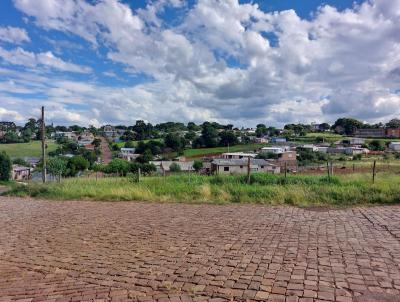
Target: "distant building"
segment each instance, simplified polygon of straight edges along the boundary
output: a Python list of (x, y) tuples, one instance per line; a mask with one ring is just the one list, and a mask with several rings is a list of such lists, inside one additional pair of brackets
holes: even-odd
[(65, 138), (67, 139), (76, 141), (77, 140), (77, 136), (75, 132), (69, 131), (68, 132), (56, 131), (54, 134), (54, 138), (56, 139), (61, 138)]
[(18, 165), (13, 165), (12, 168), (12, 179), (15, 180), (20, 181), (25, 180), (29, 180), (31, 175), (31, 169), (32, 168)]
[(264, 137), (254, 137), (252, 140), (253, 142), (258, 143), (268, 143), (269, 139), (268, 141), (268, 138)]
[(232, 153), (224, 153), (220, 156), (224, 159), (239, 159), (251, 157), (252, 158), (254, 158), (258, 155), (254, 153), (235, 152), (230, 152)]
[(310, 144), (306, 144), (299, 147), (302, 149), (311, 151), (316, 152), (318, 151), (318, 147), (314, 145)]
[(139, 154), (135, 154), (135, 148), (121, 148), (119, 155), (119, 157), (128, 161), (134, 161), (141, 155)]
[[(214, 159), (211, 163), (211, 172), (217, 174), (244, 174), (248, 172), (248, 159)], [(266, 160), (262, 159), (250, 159), (250, 171), (253, 172), (278, 173), (280, 173), (280, 167)]]
[(364, 138), (356, 137), (352, 137), (354, 138), (349, 138), (342, 141), (342, 144), (347, 145), (361, 145), (365, 144), (365, 140)]
[(170, 173), (170, 168), (172, 164), (175, 164), (179, 166), (181, 172), (187, 172), (194, 171), (193, 165), (194, 163), (194, 161), (183, 162), (175, 161), (150, 161), (150, 163), (156, 166), (157, 172), (163, 174)]
[(388, 147), (389, 147), (390, 150), (395, 151), (400, 151), (400, 142), (391, 142)]
[(386, 130), (383, 128), (370, 128), (372, 129), (367, 128), (365, 129), (357, 129), (355, 133), (355, 136), (360, 137), (370, 138), (375, 137), (379, 138), (381, 137), (385, 137), (386, 135)]
[(273, 146), (271, 147), (264, 147), (260, 149), (260, 153), (265, 153), (280, 154), (286, 151), (289, 151), (290, 149), (290, 147), (288, 146)]
[(274, 143), (286, 143), (287, 141), (288, 140), (284, 137), (273, 137), (272, 139), (271, 137), (271, 142)]
[(386, 137), (391, 138), (400, 138), (400, 128), (387, 128), (386, 131)]

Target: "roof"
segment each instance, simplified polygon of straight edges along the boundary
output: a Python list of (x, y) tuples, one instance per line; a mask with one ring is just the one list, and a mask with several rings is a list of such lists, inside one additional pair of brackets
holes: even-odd
[(227, 153), (223, 153), (222, 155), (226, 155), (230, 156), (228, 155), (237, 156), (247, 156), (254, 157), (258, 154), (253, 153), (237, 152), (225, 152)]
[[(211, 162), (214, 164), (221, 166), (246, 166), (248, 163), (248, 159), (215, 159)], [(250, 162), (251, 165), (255, 165), (262, 166), (262, 165), (277, 166), (263, 159), (251, 159)]]
[(13, 171), (16, 172), (24, 171), (29, 170), (30, 172), (30, 168), (25, 166), (15, 165), (13, 165)]
[(180, 167), (182, 171), (186, 171), (193, 170), (193, 167), (194, 161), (183, 162), (179, 161), (153, 161), (149, 162), (161, 168), (165, 171), (170, 171), (170, 167), (172, 164), (176, 164)]

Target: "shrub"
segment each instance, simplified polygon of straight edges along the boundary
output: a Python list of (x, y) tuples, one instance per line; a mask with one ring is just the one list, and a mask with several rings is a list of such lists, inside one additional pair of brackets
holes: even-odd
[(3, 151), (1, 152), (0, 153), (0, 181), (9, 181), (11, 176), (12, 167), (12, 163), (10, 157)]
[(170, 166), (170, 171), (173, 172), (180, 172), (181, 170), (180, 166), (176, 163), (172, 163)]

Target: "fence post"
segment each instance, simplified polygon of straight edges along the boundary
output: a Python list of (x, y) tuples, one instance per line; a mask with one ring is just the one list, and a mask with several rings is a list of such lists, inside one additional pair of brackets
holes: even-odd
[(250, 156), (248, 156), (247, 169), (247, 182), (249, 185), (251, 180), (250, 177)]
[(141, 172), (140, 166), (138, 169), (138, 182), (140, 182)]
[(326, 167), (327, 165), (327, 170), (328, 180), (330, 180), (330, 170), (329, 163), (327, 160)]
[(287, 178), (287, 161), (285, 161), (285, 178)]
[(373, 165), (373, 172), (372, 170), (373, 174), (373, 185), (375, 182), (376, 168), (376, 160), (374, 160)]

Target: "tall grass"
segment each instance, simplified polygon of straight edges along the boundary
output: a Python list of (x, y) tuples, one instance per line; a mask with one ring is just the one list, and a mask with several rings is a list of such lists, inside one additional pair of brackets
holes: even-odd
[(400, 199), (400, 189), (398, 176), (391, 174), (380, 174), (373, 186), (369, 175), (361, 174), (348, 175), (329, 179), (324, 176), (309, 176), (291, 175), (286, 178), (280, 175), (264, 174), (251, 174), (251, 184), (247, 184), (246, 176), (206, 176), (181, 174), (167, 177), (143, 177), (140, 183), (136, 183), (127, 178), (105, 178), (97, 180), (89, 178), (80, 178), (66, 179), (60, 184), (56, 183), (46, 184), (32, 184), (25, 186), (16, 186), (7, 193), (11, 195), (28, 196), (58, 200), (79, 200), (122, 201), (134, 200), (143, 201), (206, 203), (243, 203), (286, 204), (302, 206), (315, 205), (330, 205), (334, 206), (378, 203), (389, 204), (398, 203)]

